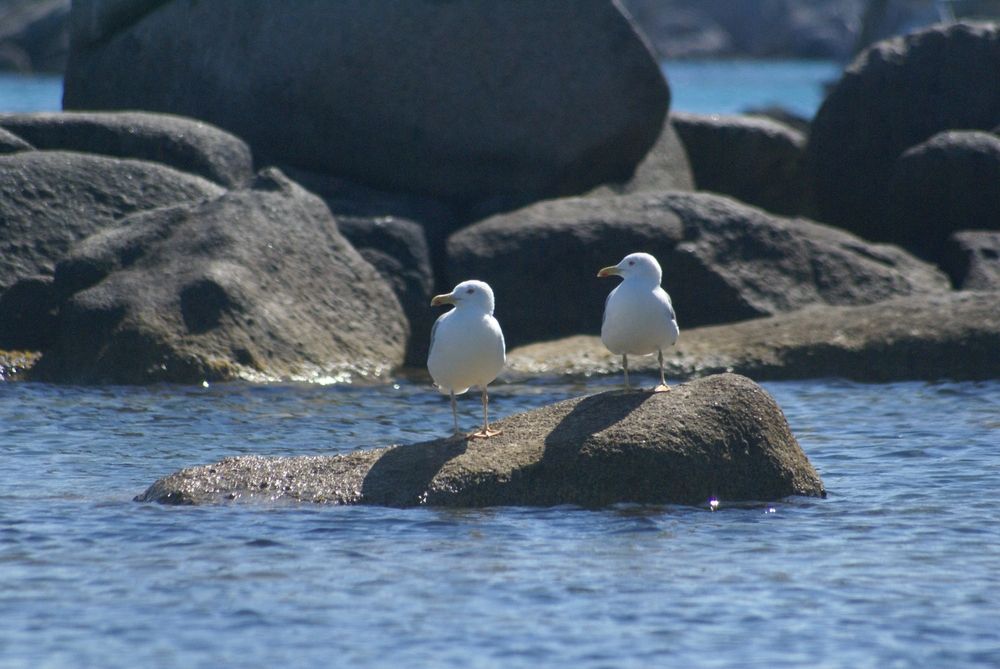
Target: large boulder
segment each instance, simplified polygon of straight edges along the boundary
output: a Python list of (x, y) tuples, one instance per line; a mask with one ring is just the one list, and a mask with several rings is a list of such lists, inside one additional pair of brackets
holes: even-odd
[[(1000, 378), (1000, 292), (951, 292), (932, 295), (914, 295), (863, 306), (814, 305), (799, 311), (732, 324), (701, 327), (683, 331), (674, 350), (664, 353), (668, 379), (689, 378), (729, 371), (769, 380), (839, 377), (868, 382), (912, 380), (983, 380)], [(549, 376), (585, 377), (622, 374), (620, 357), (610, 353), (596, 336), (579, 335), (555, 341), (532, 344), (510, 351), (502, 379), (508, 381)], [(656, 356), (629, 356), (629, 366), (633, 374), (647, 374), (650, 382), (659, 377)]]
[(596, 279), (596, 271), (634, 251), (647, 251), (658, 258), (664, 270), (664, 287), (672, 296), (681, 328), (747, 319), (792, 310), (814, 303), (845, 304), (871, 303), (896, 295), (946, 291), (950, 284), (941, 272), (895, 247), (867, 243), (850, 234), (802, 219), (783, 219), (725, 197), (706, 193), (660, 192), (601, 198), (571, 198), (542, 202), (508, 214), (493, 217), (455, 233), (449, 240), (449, 272), (452, 279), (477, 278), (490, 282), (496, 293), (496, 312), (511, 345), (599, 331), (604, 300), (616, 282)]
[(377, 375), (401, 363), (407, 334), (406, 322), (395, 296), (379, 275), (342, 236), (324, 203), (272, 169), (261, 174), (249, 189), (230, 191), (212, 200), (143, 212), (81, 242), (56, 268), (54, 290), (60, 301), (54, 342), (31, 373), (33, 378), (76, 383), (200, 382), (205, 380), (346, 379), (350, 375)]
[(981, 131), (949, 131), (941, 133), (903, 153), (893, 167), (888, 189), (887, 228), (884, 236), (922, 257), (936, 261), (941, 259), (946, 240), (955, 231), (966, 229), (987, 229), (1000, 230), (1000, 137)]
[(628, 19), (611, 0), (582, 0), (573, 3), (462, 1), (458, 2), (373, 0), (274, 2), (270, 0), (193, 0), (110, 2), (116, 11), (101, 12), (102, 1), (93, 0), (79, 9), (94, 19), (74, 21), (85, 34), (75, 37), (65, 80), (65, 109), (142, 109), (175, 113), (206, 120), (247, 139), (259, 159), (340, 176), (386, 190), (416, 192), (465, 203), (506, 195), (520, 201), (587, 190), (607, 181), (625, 181), (659, 135), (670, 95), (658, 65)]
[(1000, 120), (1000, 24), (958, 23), (931, 28), (902, 37), (877, 43), (857, 57), (827, 97), (813, 121), (806, 156), (820, 220), (841, 226), (868, 238), (882, 241), (894, 239), (895, 230), (885, 225), (889, 183), (894, 162), (904, 151), (948, 129), (993, 129)]
[(805, 134), (775, 120), (751, 116), (674, 113), (672, 119), (689, 158), (696, 188), (728, 195), (745, 202), (779, 214), (792, 215), (802, 213), (805, 202), (806, 184), (802, 168), (802, 161), (806, 139)]
[(0, 114), (0, 128), (9, 131), (41, 150), (62, 150), (157, 162), (216, 182), (227, 187), (238, 187), (253, 177), (253, 160), (248, 146), (239, 138), (203, 122), (171, 115), (136, 112), (101, 113), (46, 113)]
[(945, 243), (941, 264), (950, 277), (955, 288), (963, 290), (1000, 290), (1000, 231), (968, 230), (954, 233)]
[(404, 507), (420, 505), (463, 507), (576, 504), (593, 508), (622, 502), (704, 504), (714, 498), (723, 503), (740, 500), (775, 500), (794, 495), (824, 496), (823, 483), (799, 446), (776, 402), (762, 389), (744, 376), (720, 375), (675, 388), (672, 393), (610, 392), (567, 400), (497, 422), (503, 433), (489, 440), (445, 439), (334, 456), (266, 458), (250, 455), (181, 471), (156, 481), (138, 500), (178, 504), (210, 503), (233, 499), (284, 499), (341, 504), (371, 504)]
[(145, 161), (125, 160), (67, 152), (28, 151), (0, 157), (0, 293), (19, 278), (39, 274), (51, 275), (55, 263), (68, 249), (72, 243), (134, 212), (219, 196), (224, 189), (201, 178)]

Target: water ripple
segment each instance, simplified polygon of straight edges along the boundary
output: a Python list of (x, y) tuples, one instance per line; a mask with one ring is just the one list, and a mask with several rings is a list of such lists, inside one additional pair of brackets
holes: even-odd
[[(1000, 473), (1000, 383), (909, 383), (870, 385), (831, 380), (767, 384), (830, 490), (827, 500), (794, 498), (771, 504), (722, 503), (718, 512), (693, 507), (626, 505), (596, 511), (571, 507), (462, 510), (245, 505), (191, 508), (136, 504), (129, 500), (157, 477), (188, 465), (238, 454), (332, 453), (448, 433), (451, 417), (447, 399), (414, 382), (383, 388), (217, 385), (207, 388), (80, 388), (0, 383), (0, 459), (5, 475), (0, 504), (0, 666), (227, 666), (244, 663), (304, 667), (331, 662), (364, 666), (519, 667), (765, 666), (770, 667), (994, 666), (1000, 663), (995, 626), (1000, 610), (992, 593), (1000, 590), (1000, 512), (989, 497)], [(498, 391), (492, 408), (501, 416), (579, 393), (582, 387), (538, 381)], [(475, 422), (475, 397), (462, 400), (463, 421)]]

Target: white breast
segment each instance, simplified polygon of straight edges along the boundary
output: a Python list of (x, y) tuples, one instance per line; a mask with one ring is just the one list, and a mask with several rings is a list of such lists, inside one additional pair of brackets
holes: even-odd
[(428, 360), (428, 369), (436, 385), (444, 392), (464, 393), (472, 386), (484, 386), (495, 379), (505, 364), (505, 348), (503, 335), (498, 322), (492, 316), (476, 312), (454, 309), (439, 318), (434, 330)]
[(652, 290), (632, 285), (626, 281), (621, 284), (610, 294), (606, 304), (601, 333), (602, 341), (609, 350), (617, 354), (645, 355), (668, 348), (676, 342), (679, 332), (669, 295), (659, 286)]

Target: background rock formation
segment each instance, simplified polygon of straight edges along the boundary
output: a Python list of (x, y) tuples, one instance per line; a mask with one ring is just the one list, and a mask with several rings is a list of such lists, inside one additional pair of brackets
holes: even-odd
[(480, 222), (454, 234), (448, 242), (451, 279), (473, 276), (490, 282), (497, 294), (496, 315), (506, 331), (509, 346), (574, 334), (599, 332), (604, 301), (615, 282), (595, 279), (597, 270), (640, 248), (658, 257), (664, 271), (664, 288), (671, 293), (681, 329), (705, 324), (730, 322), (793, 310), (813, 303), (866, 304), (899, 295), (946, 291), (949, 283), (942, 273), (893, 246), (870, 244), (842, 231), (805, 220), (783, 219), (728, 198), (707, 193), (659, 192), (600, 198), (570, 198), (543, 202)]
[(348, 178), (376, 188), (425, 194), (464, 204), (498, 199), (519, 204), (540, 198), (582, 192), (608, 181), (625, 181), (660, 133), (670, 96), (658, 65), (629, 21), (610, 0), (584, 0), (572, 3), (499, 3), (488, 0), (394, 2), (390, 0), (301, 1), (288, 5), (265, 0), (174, 1), (133, 3), (137, 11), (100, 21), (91, 33), (76, 35), (66, 75), (64, 105), (68, 109), (141, 109), (174, 113), (209, 121), (249, 141), (258, 159)]
[(407, 335), (406, 320), (391, 289), (342, 237), (323, 202), (272, 170), (257, 177), (252, 188), (228, 192), (212, 200), (143, 212), (82, 242), (57, 266), (54, 290), (60, 298), (55, 341), (33, 371), (34, 377), (77, 382), (145, 383), (155, 381), (195, 382), (244, 378), (253, 380), (334, 378), (349, 374), (378, 374), (401, 364)]
[(873, 45), (853, 62), (823, 103), (812, 124), (806, 153), (819, 219), (843, 227), (871, 240), (895, 241), (897, 232), (887, 224), (888, 189), (894, 162), (905, 151), (940, 132), (953, 129), (979, 129), (988, 131), (1000, 124), (1000, 66), (1000, 24), (970, 24), (958, 23), (929, 29)]

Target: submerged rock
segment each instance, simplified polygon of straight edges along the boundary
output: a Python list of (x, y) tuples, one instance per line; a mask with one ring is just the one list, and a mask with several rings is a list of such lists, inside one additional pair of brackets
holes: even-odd
[(792, 495), (825, 496), (822, 482), (795, 439), (780, 408), (764, 390), (745, 377), (726, 374), (691, 382), (664, 393), (614, 391), (571, 399), (498, 421), (503, 434), (488, 440), (444, 439), (333, 456), (271, 458), (244, 456), (179, 471), (156, 482), (136, 500), (178, 504), (214, 503), (232, 499), (283, 499), (341, 504), (370, 504), (403, 507), (422, 505), (462, 507), (575, 504), (594, 507), (623, 502), (699, 504), (714, 498), (724, 501), (778, 499)]
[[(732, 371), (761, 379), (796, 379), (838, 377), (871, 382), (948, 379), (971, 380), (1000, 379), (1000, 292), (958, 292), (904, 297), (864, 306), (815, 306), (794, 312), (732, 324), (683, 330), (674, 351), (664, 352), (668, 380)], [(577, 336), (555, 341), (533, 344), (510, 351), (502, 380), (510, 381), (542, 375), (590, 376), (622, 373), (620, 358), (610, 353), (596, 336)], [(629, 356), (630, 369), (635, 372), (656, 373), (656, 356)]]

